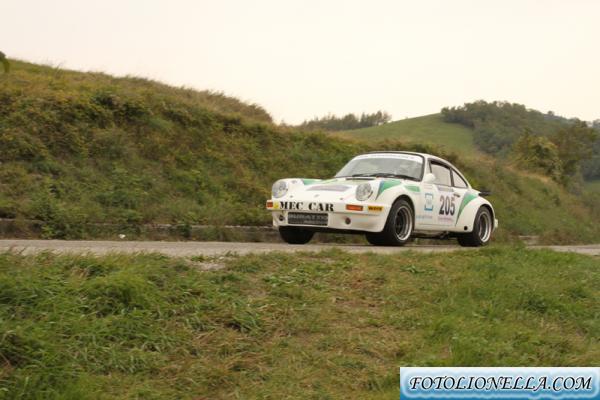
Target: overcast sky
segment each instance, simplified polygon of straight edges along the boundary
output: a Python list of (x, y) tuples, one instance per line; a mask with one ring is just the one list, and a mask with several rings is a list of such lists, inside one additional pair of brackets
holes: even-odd
[(396, 119), (438, 112), (441, 107), (481, 99), (517, 102), (542, 111), (551, 110), (561, 115), (589, 120), (600, 118), (600, 1), (590, 0), (553, 1), (513, 0), (394, 1), (374, 0), (238, 0), (193, 1), (175, 0), (43, 0), (4, 0), (0, 6), (0, 49), (10, 57), (58, 65), (70, 69), (104, 71), (112, 74), (144, 76), (178, 86), (217, 90), (264, 106), (278, 122), (296, 123), (316, 115), (386, 110)]

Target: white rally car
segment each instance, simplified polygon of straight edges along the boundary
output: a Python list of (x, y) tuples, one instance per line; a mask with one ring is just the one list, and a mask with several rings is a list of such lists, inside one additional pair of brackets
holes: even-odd
[(481, 246), (487, 244), (498, 225), (494, 210), (489, 201), (482, 197), (485, 193), (472, 189), (465, 177), (450, 163), (433, 155), (409, 152), (374, 152), (353, 157), (331, 180), (293, 178), (279, 180), (273, 186), (271, 199), (266, 202), (267, 209), (272, 211), (273, 223), (278, 228), (283, 241), (292, 244), (307, 244), (316, 232), (365, 233), (368, 241), (375, 245), (404, 245), (412, 237), (442, 238), (455, 236), (462, 246)]

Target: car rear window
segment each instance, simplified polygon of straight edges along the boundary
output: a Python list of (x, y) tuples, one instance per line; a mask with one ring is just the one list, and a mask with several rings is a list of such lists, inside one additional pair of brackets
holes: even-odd
[(435, 163), (431, 163), (431, 171), (435, 176), (436, 178), (434, 182), (436, 184), (451, 186), (451, 176), (450, 169), (440, 164)]
[(468, 186), (466, 182), (464, 180), (457, 172), (453, 170), (452, 173), (453, 180), (454, 184), (454, 187), (461, 188), (468, 188)]

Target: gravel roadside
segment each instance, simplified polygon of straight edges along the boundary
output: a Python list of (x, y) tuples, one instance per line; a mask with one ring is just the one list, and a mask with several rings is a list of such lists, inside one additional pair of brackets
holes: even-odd
[[(123, 252), (127, 253), (150, 252), (156, 252), (171, 256), (186, 256), (201, 255), (210, 256), (231, 253), (241, 254), (256, 253), (263, 253), (273, 251), (293, 252), (302, 251), (319, 251), (332, 248), (336, 248), (355, 253), (372, 252), (386, 254), (405, 251), (432, 252), (446, 252), (466, 249), (456, 246), (449, 246), (443, 245), (429, 246), (381, 247), (366, 245), (326, 244), (291, 245), (279, 243), (208, 242), (176, 242), (154, 241), (77, 241), (55, 240), (16, 240), (6, 239), (0, 241), (0, 251), (14, 251), (26, 254), (38, 253), (44, 251), (51, 251), (63, 253), (83, 253), (102, 254)], [(581, 246), (529, 246), (529, 248), (545, 248), (557, 251), (577, 252), (582, 254), (600, 256), (600, 245), (583, 245)]]

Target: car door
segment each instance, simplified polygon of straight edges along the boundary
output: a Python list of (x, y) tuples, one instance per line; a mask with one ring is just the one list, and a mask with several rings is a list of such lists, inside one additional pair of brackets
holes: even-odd
[(436, 178), (433, 183), (436, 189), (433, 201), (433, 219), (436, 227), (454, 227), (460, 203), (461, 193), (454, 190), (452, 178), (452, 168), (441, 162), (430, 160), (430, 169)]
[[(446, 188), (442, 185), (443, 181), (443, 176), (441, 180), (436, 176), (435, 182), (423, 182), (421, 185), (421, 194), (420, 198), (421, 202), (416, 213), (416, 228), (418, 229), (435, 231), (439, 229), (438, 217), (440, 209), (440, 196)], [(432, 169), (432, 165), (431, 161), (428, 161), (425, 167), (424, 174), (435, 173)], [(437, 171), (437, 175), (440, 175), (437, 166), (433, 166), (434, 170)]]

